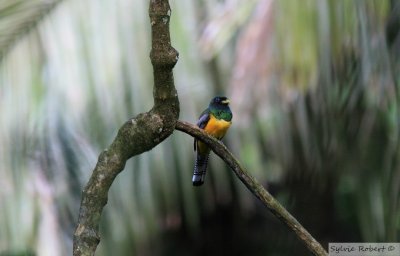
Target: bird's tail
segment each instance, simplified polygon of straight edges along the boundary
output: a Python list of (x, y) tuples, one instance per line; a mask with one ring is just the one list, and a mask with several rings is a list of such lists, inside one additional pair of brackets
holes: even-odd
[(209, 156), (209, 154), (205, 155), (197, 154), (197, 157), (194, 169), (193, 178), (192, 177), (193, 186), (199, 186), (203, 184), (205, 178), (207, 167)]

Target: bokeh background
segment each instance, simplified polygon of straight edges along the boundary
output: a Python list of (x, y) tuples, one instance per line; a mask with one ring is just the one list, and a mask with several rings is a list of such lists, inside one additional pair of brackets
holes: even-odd
[[(233, 125), (224, 141), (247, 169), (326, 247), (328, 242), (394, 242), (400, 240), (400, 115), (399, 111), (400, 53), (400, 1), (270, 0), (221, 0), (171, 1), (172, 12), (171, 27), (172, 45), (181, 53), (174, 74), (181, 105), (180, 119), (194, 123), (213, 95), (225, 95), (231, 98), (231, 107), (234, 113)], [(81, 191), (90, 176), (100, 152), (110, 144), (123, 122), (152, 106), (152, 69), (149, 58), (151, 42), (147, 0), (0, 0), (0, 255), (72, 255), (72, 233), (77, 220)], [(212, 154), (206, 182), (201, 188), (192, 187), (191, 180), (194, 158), (192, 137), (177, 132), (151, 151), (131, 159), (113, 184), (101, 221), (101, 241), (96, 255), (310, 255), (297, 238), (249, 193), (220, 159)]]

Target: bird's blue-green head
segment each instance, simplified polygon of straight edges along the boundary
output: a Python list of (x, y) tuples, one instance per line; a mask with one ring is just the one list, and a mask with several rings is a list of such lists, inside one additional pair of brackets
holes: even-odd
[(217, 96), (212, 99), (209, 105), (209, 109), (210, 111), (216, 118), (225, 120), (226, 121), (231, 121), (232, 119), (232, 113), (229, 107), (229, 104), (230, 102), (228, 98), (224, 96)]

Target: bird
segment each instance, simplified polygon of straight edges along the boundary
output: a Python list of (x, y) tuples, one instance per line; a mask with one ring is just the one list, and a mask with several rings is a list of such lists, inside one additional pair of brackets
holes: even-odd
[[(230, 101), (227, 97), (223, 96), (216, 96), (211, 100), (207, 109), (202, 112), (197, 122), (197, 126), (202, 129), (207, 133), (216, 138), (220, 140), (224, 137), (227, 131), (231, 125), (233, 116), (229, 106)], [(210, 151), (210, 148), (206, 144), (199, 140), (195, 139), (194, 142), (194, 151), (197, 152), (196, 156), (196, 160), (192, 180), (193, 186), (200, 186), (204, 183)]]

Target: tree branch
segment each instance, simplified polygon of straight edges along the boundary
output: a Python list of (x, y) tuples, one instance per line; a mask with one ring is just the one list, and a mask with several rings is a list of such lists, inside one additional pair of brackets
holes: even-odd
[(149, 13), (152, 30), (152, 46), (150, 57), (153, 66), (154, 74), (154, 90), (153, 92), (154, 104), (153, 108), (148, 112), (140, 114), (125, 123), (120, 129), (116, 137), (108, 149), (104, 150), (100, 155), (89, 181), (83, 190), (78, 222), (74, 235), (73, 255), (94, 255), (95, 251), (100, 240), (99, 231), (99, 224), (103, 208), (107, 202), (108, 192), (112, 183), (116, 177), (123, 169), (128, 159), (151, 149), (173, 133), (179, 113), (179, 104), (177, 92), (174, 85), (172, 70), (178, 59), (178, 52), (171, 46), (169, 30), (169, 23), (171, 11), (169, 5), (168, 0), (150, 0)]
[(204, 142), (222, 159), (226, 162), (236, 175), (250, 191), (253, 194), (278, 218), (289, 227), (314, 255), (321, 255), (325, 256), (329, 254), (324, 249), (298, 221), (267, 191), (264, 188), (261, 184), (244, 169), (238, 161), (222, 142), (209, 135), (201, 129), (196, 126), (189, 123), (177, 120), (175, 129), (186, 133)]

